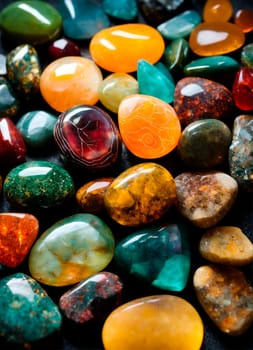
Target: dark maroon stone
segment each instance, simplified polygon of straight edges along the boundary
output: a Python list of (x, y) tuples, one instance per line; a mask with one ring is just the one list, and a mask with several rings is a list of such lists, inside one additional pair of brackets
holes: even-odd
[(244, 111), (252, 111), (253, 109), (253, 68), (249, 67), (241, 67), (237, 73), (233, 84), (232, 92), (235, 104), (238, 108)]
[(79, 47), (74, 42), (69, 39), (63, 38), (56, 40), (49, 46), (48, 52), (51, 59), (54, 60), (67, 56), (81, 56), (81, 51)]

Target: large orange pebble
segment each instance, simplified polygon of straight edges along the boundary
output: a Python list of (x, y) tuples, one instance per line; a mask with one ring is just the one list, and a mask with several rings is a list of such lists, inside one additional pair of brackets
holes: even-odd
[(105, 350), (185, 350), (196, 350), (200, 349), (203, 339), (203, 323), (198, 313), (192, 305), (181, 297), (170, 295), (154, 295), (133, 300), (117, 308), (109, 315), (104, 324), (102, 332), (102, 338)]
[(132, 23), (130, 24), (123, 24), (110, 27), (102, 30), (95, 34), (91, 40), (89, 48), (91, 57), (99, 66), (108, 71), (113, 72), (118, 72), (125, 73), (137, 71), (137, 63), (139, 59), (143, 59), (152, 64), (156, 63), (162, 56), (165, 48), (165, 44), (162, 36), (156, 29), (146, 24), (140, 23)]

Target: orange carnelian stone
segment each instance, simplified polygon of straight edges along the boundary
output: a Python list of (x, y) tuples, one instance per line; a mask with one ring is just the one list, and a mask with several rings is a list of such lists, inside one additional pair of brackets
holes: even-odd
[(233, 8), (232, 4), (230, 0), (207, 0), (204, 6), (203, 11), (203, 20), (206, 22), (227, 22), (232, 16), (233, 12)]
[(245, 33), (251, 32), (253, 29), (253, 10), (247, 9), (239, 9), (235, 14), (234, 20), (235, 24), (239, 26), (243, 31)]
[(173, 107), (167, 103), (157, 98), (148, 95), (136, 94), (135, 95), (131, 95), (123, 99), (119, 106), (118, 115), (118, 120), (120, 132), (124, 143), (128, 150), (136, 156), (141, 158), (152, 159), (158, 158), (166, 155), (170, 152), (177, 146), (181, 133), (181, 125), (178, 117)]
[(56, 60), (49, 64), (42, 73), (40, 81), (40, 87), (41, 93), (46, 102), (54, 109), (57, 111), (62, 112), (76, 105), (85, 104), (93, 105), (97, 103), (98, 99), (98, 88), (103, 79), (101, 70), (92, 60), (84, 57), (68, 56)]
[(160, 33), (154, 28), (146, 24), (140, 23), (133, 23), (129, 24), (125, 24), (109, 27), (98, 32), (91, 40), (89, 49), (91, 56), (98, 65), (108, 71), (113, 72), (118, 72), (125, 73), (137, 71), (137, 63), (139, 59), (143, 59), (152, 64), (157, 62), (163, 54), (165, 47), (165, 43)]
[(37, 236), (39, 231), (39, 224), (38, 220), (34, 216), (30, 214), (20, 213), (0, 213), (0, 264), (13, 268), (18, 266), (24, 260)]

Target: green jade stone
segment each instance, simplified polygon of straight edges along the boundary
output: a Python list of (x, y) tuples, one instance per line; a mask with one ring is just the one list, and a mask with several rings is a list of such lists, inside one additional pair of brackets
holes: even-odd
[(8, 80), (4, 77), (0, 77), (0, 117), (8, 117), (12, 118), (13, 117), (19, 112), (20, 108), (20, 102), (17, 96)]
[(253, 68), (253, 43), (249, 43), (242, 48), (241, 53), (241, 61), (242, 65), (248, 67)]
[(103, 0), (102, 2), (102, 6), (106, 14), (107, 14), (112, 17), (123, 20), (133, 20), (137, 15), (138, 11), (137, 4), (136, 0), (119, 0), (115, 1), (109, 0)]
[(182, 73), (181, 72), (188, 61), (190, 51), (188, 42), (183, 38), (178, 38), (180, 39), (175, 39), (173, 40), (167, 45), (163, 56), (165, 64), (168, 67), (169, 71), (174, 71), (178, 73)]

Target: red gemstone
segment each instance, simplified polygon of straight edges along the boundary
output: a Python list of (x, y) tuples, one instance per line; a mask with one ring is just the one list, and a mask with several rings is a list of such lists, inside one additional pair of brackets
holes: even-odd
[(242, 110), (247, 111), (253, 110), (253, 68), (247, 67), (241, 67), (237, 73), (233, 84), (232, 92), (234, 100), (236, 107)]
[(50, 45), (48, 50), (50, 58), (53, 60), (67, 56), (81, 56), (81, 51), (79, 47), (72, 41), (68, 39), (64, 38), (62, 38), (55, 41)]

